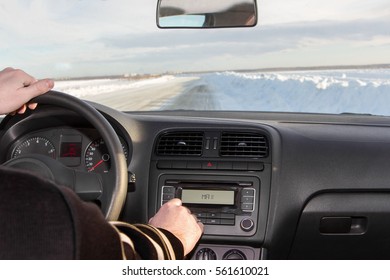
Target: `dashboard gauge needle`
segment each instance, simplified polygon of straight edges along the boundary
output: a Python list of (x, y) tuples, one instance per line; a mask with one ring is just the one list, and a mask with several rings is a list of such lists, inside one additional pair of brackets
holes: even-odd
[(96, 169), (94, 168), (96, 168), (105, 161), (102, 159), (97, 163), (93, 166), (93, 167), (88, 170), (90, 172), (94, 170)]

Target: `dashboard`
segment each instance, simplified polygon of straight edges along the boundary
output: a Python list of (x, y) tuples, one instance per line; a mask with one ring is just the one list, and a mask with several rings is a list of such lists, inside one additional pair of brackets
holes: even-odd
[[(128, 171), (137, 177), (136, 183), (129, 183), (126, 201), (120, 219), (132, 223), (147, 222), (165, 202), (174, 197), (178, 197), (205, 223), (205, 233), (190, 258), (199, 260), (224, 259), (390, 259), (390, 226), (387, 222), (390, 216), (390, 118), (382, 117), (342, 115), (338, 116), (302, 114), (176, 111), (154, 112), (120, 112), (98, 104), (93, 104), (111, 124), (121, 141), (123, 152), (127, 159)], [(97, 130), (85, 120), (69, 110), (47, 105), (43, 105), (28, 115), (3, 118), (0, 128), (0, 163), (31, 153), (38, 153), (52, 158), (73, 169), (101, 174), (110, 173), (109, 154)]]

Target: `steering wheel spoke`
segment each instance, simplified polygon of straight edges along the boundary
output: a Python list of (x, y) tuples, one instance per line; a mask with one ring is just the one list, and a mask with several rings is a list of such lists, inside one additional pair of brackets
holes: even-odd
[(75, 179), (73, 189), (78, 195), (82, 199), (86, 201), (92, 201), (96, 200), (102, 196), (103, 192), (103, 181), (100, 175), (101, 174), (83, 172), (81, 171), (74, 171), (74, 177)]

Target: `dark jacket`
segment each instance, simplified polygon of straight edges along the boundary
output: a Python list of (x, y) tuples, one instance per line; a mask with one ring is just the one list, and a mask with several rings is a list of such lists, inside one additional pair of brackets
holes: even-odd
[(183, 247), (180, 241), (170, 232), (147, 225), (133, 225), (121, 222), (110, 223), (105, 220), (100, 210), (95, 204), (83, 201), (69, 188), (58, 186), (49, 180), (43, 179), (24, 171), (0, 167), (0, 259), (183, 259)]

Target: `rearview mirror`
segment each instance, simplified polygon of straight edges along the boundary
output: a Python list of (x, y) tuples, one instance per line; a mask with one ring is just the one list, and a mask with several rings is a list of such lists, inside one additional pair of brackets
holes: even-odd
[(257, 25), (257, 7), (256, 0), (159, 0), (157, 8), (157, 25), (161, 28), (210, 28), (233, 27), (249, 27)]

